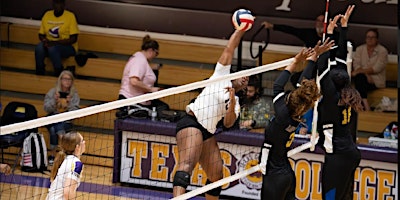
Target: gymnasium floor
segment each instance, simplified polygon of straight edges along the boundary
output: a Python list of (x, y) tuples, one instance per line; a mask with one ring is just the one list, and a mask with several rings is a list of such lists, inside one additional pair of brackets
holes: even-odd
[[(97, 166), (85, 165), (84, 172), (81, 184), (78, 189), (77, 195), (79, 200), (88, 199), (103, 200), (116, 199), (120, 200), (131, 199), (156, 199), (163, 200), (172, 198), (172, 193), (168, 191), (160, 191), (142, 188), (137, 188), (125, 186), (121, 186), (120, 184), (112, 184), (111, 180), (112, 178), (112, 168), (102, 167)], [(0, 200), (6, 200), (25, 199), (42, 200), (46, 199), (48, 188), (50, 184), (48, 175), (40, 173), (32, 173), (20, 172), (18, 166), (13, 175), (6, 176), (3, 174), (0, 175)], [(203, 197), (197, 197), (193, 200), (203, 200)]]

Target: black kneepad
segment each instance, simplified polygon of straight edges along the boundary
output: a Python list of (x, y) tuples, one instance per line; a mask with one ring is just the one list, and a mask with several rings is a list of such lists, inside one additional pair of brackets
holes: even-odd
[[(221, 190), (222, 190), (221, 186), (218, 187), (213, 189), (206, 192), (206, 194), (213, 196), (220, 196)], [(206, 185), (212, 183), (212, 182), (207, 179)]]
[(173, 184), (173, 186), (178, 186), (182, 187), (186, 189), (186, 188), (190, 183), (190, 174), (184, 171), (177, 171), (174, 177)]

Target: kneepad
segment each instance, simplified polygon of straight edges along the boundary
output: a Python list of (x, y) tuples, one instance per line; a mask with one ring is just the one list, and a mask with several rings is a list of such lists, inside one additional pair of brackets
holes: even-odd
[[(222, 190), (221, 186), (218, 187), (213, 189), (206, 192), (206, 194), (213, 196), (220, 196), (221, 190)], [(206, 185), (212, 183), (212, 182), (207, 179)]]
[(188, 172), (182, 171), (177, 171), (174, 177), (173, 184), (173, 186), (178, 186), (182, 187), (186, 189), (187, 187), (190, 183), (190, 174)]

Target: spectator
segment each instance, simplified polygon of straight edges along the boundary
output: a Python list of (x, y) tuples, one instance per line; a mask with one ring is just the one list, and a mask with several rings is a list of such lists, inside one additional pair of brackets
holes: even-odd
[[(124, 69), (122, 78), (121, 82), (121, 86), (118, 99), (123, 99), (130, 98), (142, 95), (147, 93), (156, 92), (160, 90), (160, 88), (154, 86), (157, 78), (153, 70), (157, 70), (162, 65), (153, 65), (153, 69), (150, 65), (149, 62), (153, 59), (158, 56), (159, 52), (159, 45), (157, 41), (153, 39), (147, 34), (143, 39), (141, 50), (132, 55), (129, 60)], [(139, 103), (140, 105), (151, 109), (153, 107), (168, 106), (160, 100), (153, 100)]]
[(386, 88), (386, 67), (388, 60), (388, 52), (386, 48), (379, 44), (379, 34), (378, 29), (373, 28), (367, 30), (366, 33), (365, 44), (361, 45), (357, 47), (353, 57), (353, 70), (351, 74), (354, 83), (356, 88), (359, 92), (362, 98), (363, 108), (367, 111), (371, 109), (367, 100), (367, 95), (368, 91), (374, 90), (378, 88)]
[[(72, 73), (68, 70), (64, 70), (60, 75), (56, 83), (55, 87), (49, 90), (45, 97), (44, 104), (44, 109), (48, 115), (52, 115), (60, 113), (79, 109), (80, 98), (74, 86), (74, 78)], [(64, 122), (60, 122), (53, 124), (47, 125), (50, 135), (50, 148), (51, 150), (49, 158), (49, 164), (52, 165), (54, 161), (55, 154), (58, 143), (59, 137), (69, 131), (72, 127), (72, 124), (69, 120)]]
[(11, 174), (11, 170), (12, 171), (10, 166), (7, 164), (0, 163), (0, 173), (6, 174), (7, 175)]
[(269, 114), (271, 114), (271, 103), (273, 102), (268, 102), (267, 99), (261, 96), (260, 88), (260, 84), (259, 80), (257, 76), (251, 76), (249, 80), (248, 87), (247, 85), (243, 101), (241, 101), (242, 107), (241, 106), (240, 128), (245, 129), (264, 128), (269, 118)]
[(78, 50), (78, 46), (77, 42), (79, 31), (77, 23), (75, 16), (72, 12), (65, 10), (65, 0), (53, 0), (53, 10), (47, 11), (42, 18), (41, 22), (41, 26), (39, 32), (39, 37), (40, 43), (36, 46), (35, 50), (36, 70), (37, 75), (45, 75), (45, 65), (44, 61), (47, 56), (49, 57), (53, 65), (54, 69), (54, 75), (57, 76), (61, 73), (63, 69), (62, 62), (62, 58), (67, 58), (75, 55)]
[(80, 157), (85, 151), (85, 142), (82, 135), (77, 132), (69, 132), (61, 137), (61, 151), (58, 152), (55, 162), (50, 175), (50, 179), (51, 183), (48, 195), (46, 199), (76, 199), (76, 191), (80, 184), (83, 168), (83, 164), (80, 159)]
[(291, 26), (278, 24), (273, 24), (267, 21), (262, 22), (262, 23), (265, 27), (266, 28), (275, 30), (283, 32), (295, 36), (301, 40), (302, 40), (305, 46), (313, 48), (317, 43), (320, 40), (322, 40), (322, 38), (324, 30), (324, 15), (319, 15), (315, 20), (315, 28), (296, 28)]

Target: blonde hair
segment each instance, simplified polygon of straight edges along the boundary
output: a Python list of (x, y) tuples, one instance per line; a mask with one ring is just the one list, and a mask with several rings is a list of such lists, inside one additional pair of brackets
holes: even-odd
[(71, 71), (67, 70), (63, 70), (65, 71), (62, 71), (57, 80), (55, 88), (56, 88), (56, 92), (58, 92), (62, 91), (61, 88), (61, 80), (64, 75), (68, 75), (71, 79), (72, 83), (71, 82), (71, 87), (69, 89), (69, 95), (72, 96), (73, 96), (76, 91), (74, 84), (74, 76)]
[(73, 155), (75, 151), (77, 145), (81, 143), (82, 142), (81, 135), (80, 133), (73, 131), (72, 131), (62, 135), (61, 136), (60, 143), (61, 151), (59, 151), (56, 155), (53, 166), (52, 171), (51, 169), (50, 180), (52, 181), (56, 178), (58, 170), (62, 163), (65, 159), (67, 155)]

